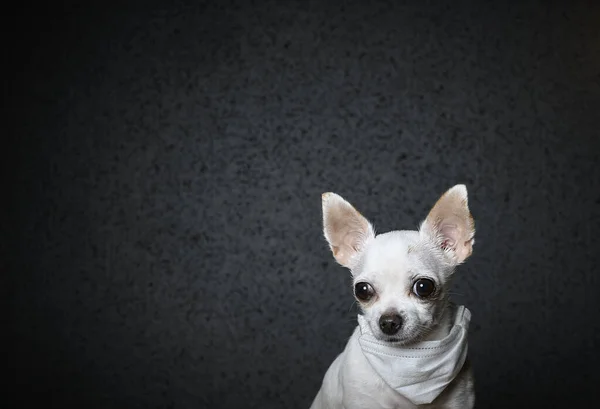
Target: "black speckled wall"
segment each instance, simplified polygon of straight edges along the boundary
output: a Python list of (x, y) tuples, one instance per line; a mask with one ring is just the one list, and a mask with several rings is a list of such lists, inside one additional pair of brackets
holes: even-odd
[(28, 408), (308, 408), (332, 359), (341, 351), (354, 326), (356, 313), (347, 272), (335, 264), (321, 235), (321, 192), (333, 190), (354, 203), (381, 231), (415, 228), (442, 192), (458, 182), (467, 184), (478, 231), (474, 255), (457, 273), (453, 297), (473, 311), (469, 348), (477, 380), (478, 408), (574, 408), (597, 401), (600, 336), (599, 257), (600, 2), (402, 1), (125, 2), (49, 9), (25, 8), (7, 19), (4, 84), (11, 147), (2, 151), (8, 184), (3, 232), (9, 318), (8, 377), (12, 380), (0, 406)]

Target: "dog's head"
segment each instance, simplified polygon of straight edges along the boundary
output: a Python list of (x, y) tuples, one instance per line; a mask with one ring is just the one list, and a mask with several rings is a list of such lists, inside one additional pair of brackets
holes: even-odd
[(404, 344), (413, 342), (423, 338), (436, 328), (448, 304), (448, 285), (455, 268), (470, 256), (474, 242), (474, 222), (468, 207), (467, 188), (463, 185), (456, 185), (441, 196), (430, 212), (418, 231), (394, 231), (377, 235), (371, 223), (343, 198), (333, 193), (326, 193), (322, 196), (324, 235), (338, 263), (350, 269), (353, 279), (354, 294), (374, 335), (383, 341), (396, 342)]

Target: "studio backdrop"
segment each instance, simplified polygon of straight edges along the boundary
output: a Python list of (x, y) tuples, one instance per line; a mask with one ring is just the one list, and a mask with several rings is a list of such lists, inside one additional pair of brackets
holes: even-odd
[(599, 256), (600, 3), (580, 1), (403, 1), (317, 1), (109, 2), (24, 8), (7, 17), (5, 93), (9, 128), (4, 153), (7, 184), (3, 255), (9, 312), (8, 391), (0, 406), (20, 408), (308, 408), (330, 363), (341, 352), (357, 323), (350, 273), (336, 264), (322, 234), (321, 193), (331, 191), (341, 194), (374, 223), (378, 232), (416, 228), (443, 191), (464, 182), (477, 228), (473, 256), (456, 271), (451, 298), (472, 310), (468, 349), (475, 373), (478, 408), (564, 408), (596, 406), (600, 341)]

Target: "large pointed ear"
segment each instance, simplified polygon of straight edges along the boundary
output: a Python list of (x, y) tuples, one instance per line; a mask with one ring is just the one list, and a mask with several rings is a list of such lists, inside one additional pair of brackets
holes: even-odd
[(360, 214), (354, 207), (340, 196), (334, 193), (323, 193), (322, 198), (323, 221), (324, 235), (337, 262), (342, 265), (350, 269), (355, 267), (361, 254), (367, 245), (375, 236), (374, 229), (367, 219)]
[(461, 264), (471, 255), (474, 242), (475, 227), (473, 218), (468, 207), (468, 196), (466, 186), (461, 184), (453, 187), (443, 194), (431, 210), (426, 219), (422, 224), (420, 229), (421, 235), (443, 250), (452, 265), (456, 265)]

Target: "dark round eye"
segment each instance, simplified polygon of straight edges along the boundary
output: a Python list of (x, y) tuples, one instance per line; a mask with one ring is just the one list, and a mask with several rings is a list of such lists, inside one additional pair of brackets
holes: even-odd
[(356, 284), (354, 289), (356, 298), (360, 300), (361, 301), (368, 301), (374, 296), (375, 292), (373, 288), (369, 283), (364, 282), (360, 282)]
[(413, 292), (418, 296), (422, 298), (429, 297), (433, 293), (435, 289), (435, 285), (433, 281), (429, 279), (422, 278), (415, 281), (413, 288)]

